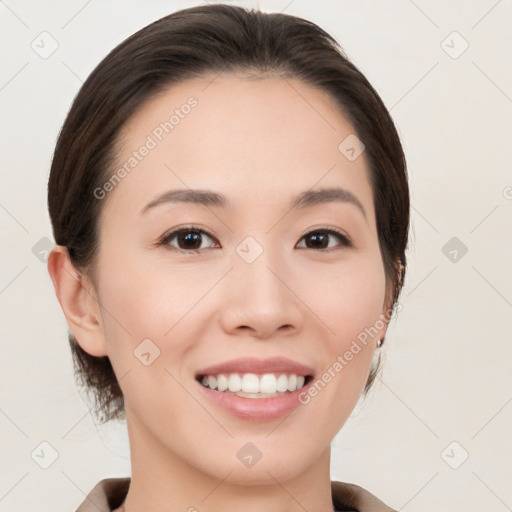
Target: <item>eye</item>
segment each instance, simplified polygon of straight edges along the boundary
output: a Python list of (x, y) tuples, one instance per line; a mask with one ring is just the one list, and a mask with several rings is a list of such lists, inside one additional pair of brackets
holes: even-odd
[[(185, 252), (196, 252), (205, 247), (201, 247), (204, 237), (212, 241), (214, 237), (204, 230), (194, 226), (190, 226), (175, 230), (165, 235), (157, 244), (159, 246), (169, 246)], [(177, 248), (172, 242), (176, 240)], [(211, 248), (211, 244), (206, 246)]]
[(334, 229), (321, 228), (308, 232), (300, 240), (308, 240), (311, 242), (308, 246), (307, 242), (304, 248), (313, 249), (320, 249), (329, 251), (333, 249), (336, 250), (336, 246), (329, 245), (330, 240), (333, 236), (339, 240), (342, 247), (352, 247), (353, 245), (350, 239), (345, 235)]
[[(213, 247), (215, 238), (205, 230), (196, 226), (188, 226), (173, 231), (163, 236), (161, 240), (157, 242), (156, 246), (164, 246), (168, 248), (176, 249), (183, 252), (196, 253), (200, 250), (209, 247)], [(344, 234), (336, 230), (329, 228), (320, 228), (311, 231), (303, 235), (300, 239), (307, 241), (302, 247), (309, 249), (317, 249), (328, 252), (339, 249), (339, 246), (344, 247), (353, 247), (351, 240)], [(333, 237), (339, 239), (338, 247), (330, 243)], [(205, 238), (213, 242), (205, 246), (201, 246)], [(297, 247), (300, 247), (300, 241)]]

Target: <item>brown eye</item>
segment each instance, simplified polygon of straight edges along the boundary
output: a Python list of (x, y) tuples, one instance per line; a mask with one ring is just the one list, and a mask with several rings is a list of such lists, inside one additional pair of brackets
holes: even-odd
[(336, 231), (328, 229), (323, 230), (318, 230), (312, 231), (303, 236), (301, 240), (307, 240), (305, 247), (309, 249), (318, 249), (322, 250), (334, 248), (337, 246), (330, 245), (330, 243), (333, 238), (337, 238), (340, 242), (338, 245), (345, 247), (351, 247), (352, 245), (349, 239), (344, 235)]
[(199, 249), (201, 245), (202, 236), (199, 232), (195, 232), (189, 231), (191, 232), (180, 232), (177, 236), (177, 241), (179, 248), (184, 249)]
[[(184, 251), (191, 252), (196, 252), (200, 250), (205, 239), (213, 240), (213, 237), (203, 230), (196, 228), (189, 227), (187, 228), (183, 228), (174, 231), (166, 235), (158, 244), (168, 246)], [(205, 246), (211, 248), (211, 244)], [(173, 244), (175, 240), (176, 245)]]

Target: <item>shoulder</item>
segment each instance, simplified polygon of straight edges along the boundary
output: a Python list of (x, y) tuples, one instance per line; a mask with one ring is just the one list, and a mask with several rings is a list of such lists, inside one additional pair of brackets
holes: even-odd
[(122, 478), (106, 478), (97, 483), (87, 495), (84, 501), (83, 501), (75, 512), (111, 512), (120, 506), (127, 494), (131, 479), (129, 476)]
[(355, 484), (336, 481), (331, 481), (332, 496), (334, 506), (342, 510), (349, 510), (342, 507), (350, 507), (358, 512), (396, 512), (396, 510), (388, 506), (367, 490)]

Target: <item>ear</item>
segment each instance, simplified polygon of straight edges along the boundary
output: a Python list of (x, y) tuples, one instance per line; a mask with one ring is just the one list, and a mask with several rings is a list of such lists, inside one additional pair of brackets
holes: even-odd
[(48, 260), (47, 267), (54, 286), (56, 295), (67, 321), (69, 328), (75, 337), (80, 347), (90, 355), (99, 357), (108, 355), (106, 341), (103, 328), (100, 305), (98, 301), (97, 294), (90, 280), (79, 272), (77, 270), (71, 261), (66, 247), (56, 245), (50, 254)]

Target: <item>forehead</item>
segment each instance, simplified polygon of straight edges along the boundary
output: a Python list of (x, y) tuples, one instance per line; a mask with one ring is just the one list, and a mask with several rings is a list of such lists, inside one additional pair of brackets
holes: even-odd
[(339, 144), (355, 135), (354, 129), (328, 93), (292, 78), (267, 77), (255, 79), (245, 76), (219, 74), (185, 81), (167, 88), (147, 100), (124, 126), (119, 136), (115, 170), (124, 166), (127, 175), (110, 194), (109, 201), (119, 207), (128, 202), (139, 211), (156, 194), (172, 188), (196, 188), (218, 190), (234, 199), (232, 204), (242, 207), (248, 196), (268, 202), (282, 202), (308, 189), (343, 186), (356, 194), (371, 218), (373, 209), (364, 152), (354, 160), (349, 160)]

